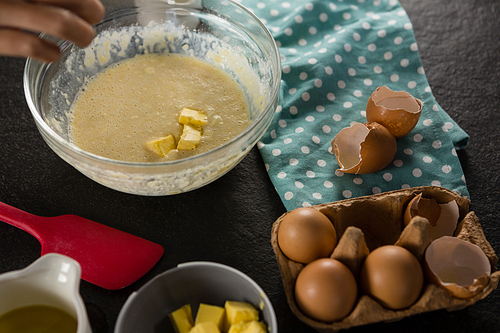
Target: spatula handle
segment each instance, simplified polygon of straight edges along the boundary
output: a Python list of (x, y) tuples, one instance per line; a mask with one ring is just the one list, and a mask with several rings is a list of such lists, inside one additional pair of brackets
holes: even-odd
[(1, 202), (0, 203), (0, 221), (3, 221), (25, 231), (38, 238), (38, 233), (36, 229), (36, 222), (40, 217), (29, 213)]

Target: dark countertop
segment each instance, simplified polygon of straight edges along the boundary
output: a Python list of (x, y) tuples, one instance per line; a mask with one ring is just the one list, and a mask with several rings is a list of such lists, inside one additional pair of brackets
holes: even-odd
[[(165, 247), (165, 254), (154, 268), (133, 285), (117, 291), (106, 290), (85, 281), (81, 281), (81, 295), (87, 307), (94, 333), (112, 332), (117, 315), (128, 296), (156, 275), (183, 262), (197, 260), (215, 261), (232, 266), (246, 273), (262, 287), (271, 299), (278, 318), (280, 332), (315, 332), (293, 316), (286, 302), (279, 272), (270, 243), (271, 225), (285, 210), (268, 177), (260, 155), (256, 148), (234, 169), (222, 178), (207, 186), (189, 193), (166, 197), (143, 197), (120, 193), (97, 184), (84, 176), (57, 157), (43, 141), (35, 126), (24, 98), (22, 80), (24, 59), (0, 58), (0, 201), (38, 215), (53, 216), (69, 213), (79, 215), (153, 241)], [(500, 210), (497, 205), (500, 200), (500, 155), (498, 130), (500, 126), (500, 3), (496, 0), (400, 0), (412, 21), (426, 75), (437, 101), (470, 136), (469, 146), (458, 153), (470, 192), (471, 208), (479, 218), (487, 238), (496, 252), (500, 254)], [(352, 332), (449, 332), (498, 332), (500, 328), (500, 291), (496, 290), (485, 299), (465, 309), (453, 312), (443, 310), (417, 315), (392, 323), (381, 323), (348, 330)], [(26, 232), (0, 222), (0, 273), (24, 268), (40, 256), (40, 243)]]

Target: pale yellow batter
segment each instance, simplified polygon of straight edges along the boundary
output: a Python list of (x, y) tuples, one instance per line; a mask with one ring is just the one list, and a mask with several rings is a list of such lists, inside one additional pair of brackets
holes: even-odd
[[(153, 162), (179, 159), (210, 150), (223, 144), (241, 133), (249, 125), (248, 110), (248, 103), (241, 88), (227, 73), (193, 57), (177, 55), (162, 55), (150, 54), (137, 56), (119, 63), (103, 71), (87, 84), (77, 98), (71, 110), (70, 136), (73, 143), (84, 150), (98, 155), (118, 160), (138, 162)], [(184, 127), (178, 123), (178, 115), (184, 107), (203, 111), (207, 116), (207, 122), (202, 129), (202, 138), (197, 148), (190, 150), (172, 150), (163, 159), (146, 148), (145, 142), (151, 139), (162, 137), (172, 134), (178, 140)]]

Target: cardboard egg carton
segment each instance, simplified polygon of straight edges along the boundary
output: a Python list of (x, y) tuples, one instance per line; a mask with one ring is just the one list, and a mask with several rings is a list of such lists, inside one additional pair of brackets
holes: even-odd
[(404, 228), (403, 215), (408, 204), (415, 195), (422, 193), (424, 197), (436, 199), (438, 203), (446, 203), (455, 200), (459, 207), (459, 223), (455, 233), (456, 237), (477, 245), (483, 250), (491, 263), (492, 271), (489, 284), (476, 296), (466, 299), (461, 299), (450, 296), (445, 290), (426, 280), (421, 296), (410, 308), (396, 311), (385, 308), (375, 300), (358, 291), (358, 302), (350, 314), (342, 320), (334, 323), (323, 323), (307, 317), (298, 307), (294, 297), (294, 286), (296, 278), (304, 265), (288, 259), (280, 250), (277, 240), (277, 233), (281, 222), (288, 213), (284, 214), (273, 223), (271, 242), (277, 259), (288, 304), (295, 315), (302, 321), (320, 332), (336, 332), (343, 329), (379, 322), (390, 322), (412, 315), (440, 309), (451, 311), (462, 309), (482, 299), (496, 289), (500, 278), (500, 271), (495, 270), (498, 259), (493, 249), (485, 237), (476, 215), (469, 208), (470, 200), (442, 187), (425, 186), (394, 191), (313, 206), (327, 216), (332, 222), (336, 230), (339, 241), (331, 257), (340, 261), (349, 267), (359, 283), (359, 272), (364, 260), (369, 252), (380, 246), (393, 244), (403, 246), (412, 252), (422, 263), (425, 250), (431, 241), (428, 230), (429, 224), (425, 218), (415, 217), (408, 226)]

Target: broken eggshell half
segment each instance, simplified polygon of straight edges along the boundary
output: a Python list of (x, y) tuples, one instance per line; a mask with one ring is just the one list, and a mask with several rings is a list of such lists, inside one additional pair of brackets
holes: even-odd
[(459, 208), (457, 202), (454, 200), (444, 203), (438, 203), (436, 199), (431, 197), (429, 198), (423, 197), (422, 193), (419, 193), (409, 202), (404, 214), (404, 222), (406, 226), (414, 216), (420, 216), (424, 217), (430, 222), (430, 229), (431, 239), (434, 240), (443, 236), (453, 236), (458, 224), (459, 216)]
[(452, 296), (463, 299), (472, 297), (481, 293), (490, 281), (491, 269), (490, 261), (481, 248), (474, 244), (455, 237), (444, 236), (430, 243), (425, 253), (425, 269), (428, 279), (444, 289)]
[(374, 91), (368, 100), (366, 108), (366, 117), (368, 122), (375, 122), (379, 123), (388, 129), (392, 133), (395, 138), (400, 138), (411, 132), (418, 122), (421, 114), (423, 103), (406, 91), (394, 91), (385, 86), (381, 86)]
[(349, 127), (342, 129), (334, 138), (331, 143), (338, 163), (340, 167), (339, 170), (345, 173), (358, 174), (366, 174), (375, 172), (384, 168), (394, 159), (397, 149), (397, 145), (395, 137), (383, 126), (375, 122), (367, 123), (354, 123)]

